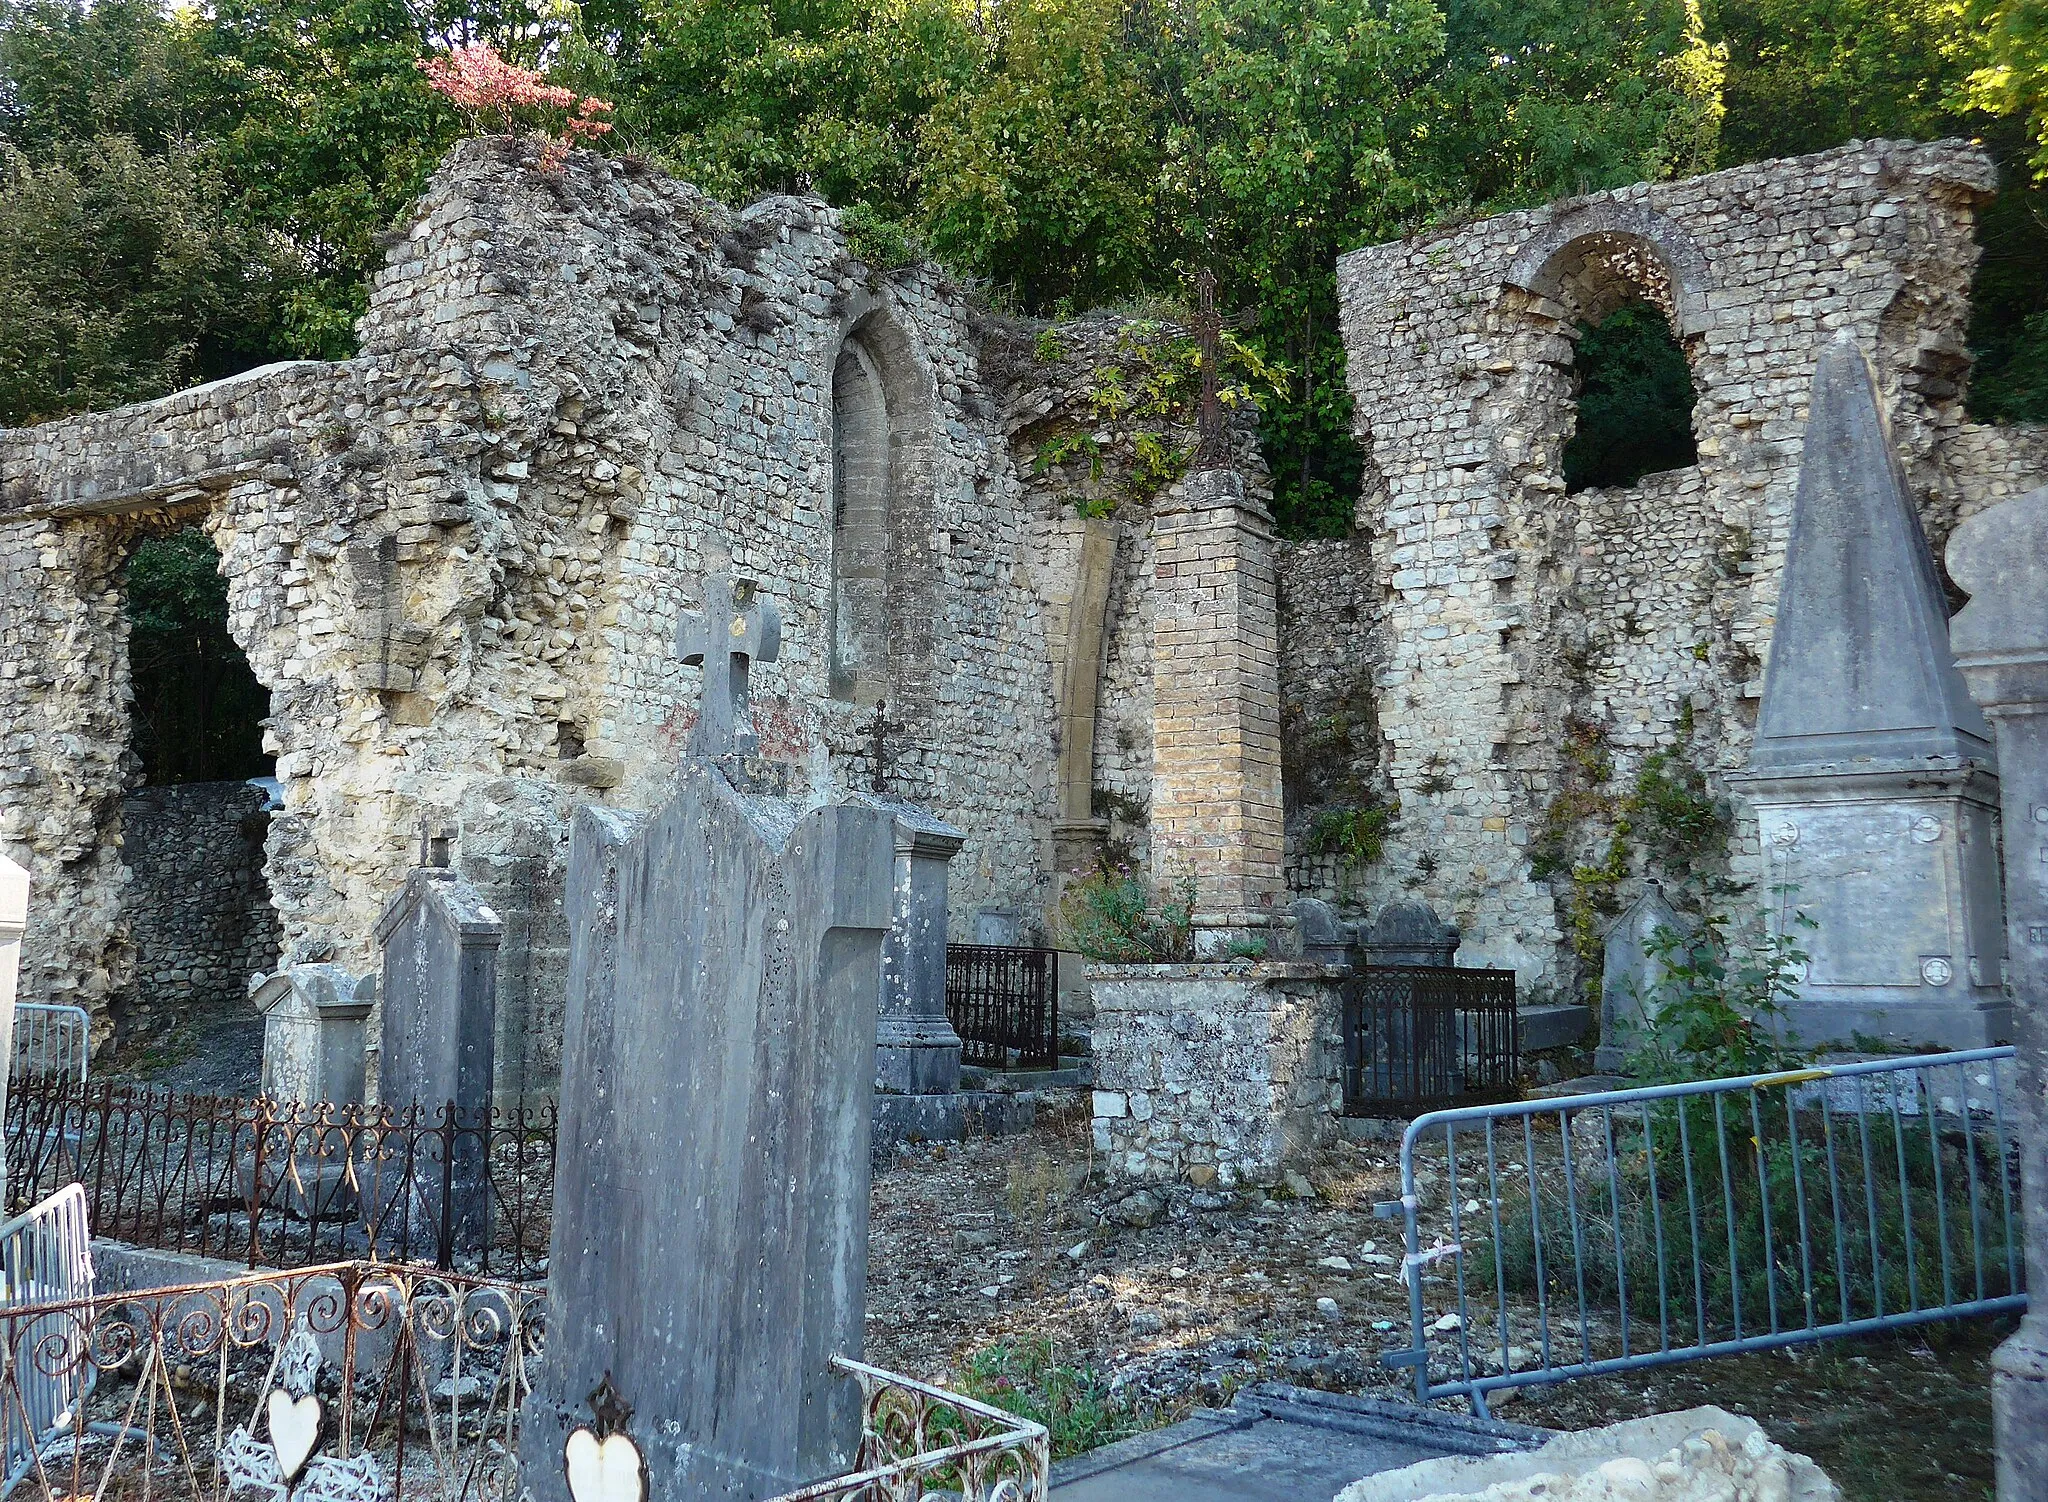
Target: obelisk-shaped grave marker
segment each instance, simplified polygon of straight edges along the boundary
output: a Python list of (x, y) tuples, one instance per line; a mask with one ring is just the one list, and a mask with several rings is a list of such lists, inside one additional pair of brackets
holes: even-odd
[(538, 1502), (567, 1502), (571, 1465), (616, 1462), (620, 1434), (640, 1452), (648, 1497), (757, 1499), (848, 1469), (855, 1459), (861, 1426), (857, 1388), (830, 1368), (831, 1356), (861, 1351), (867, 1245), (871, 1106), (882, 941), (891, 919), (894, 818), (873, 806), (803, 807), (772, 792), (778, 781), (760, 762), (745, 699), (751, 663), (775, 656), (780, 618), (745, 582), (706, 581), (704, 612), (684, 620), (682, 655), (704, 666), (703, 702), (675, 797), (642, 822), (598, 807), (581, 811), (572, 838), (567, 897), (572, 936), (550, 1270), (551, 1318), (544, 1367), (521, 1424), (522, 1480)]

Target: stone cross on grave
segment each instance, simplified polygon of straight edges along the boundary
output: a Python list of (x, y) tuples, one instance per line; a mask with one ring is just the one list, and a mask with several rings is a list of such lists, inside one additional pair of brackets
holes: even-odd
[(731, 755), (750, 757), (758, 753), (758, 742), (749, 711), (749, 673), (753, 661), (772, 662), (778, 657), (782, 619), (774, 604), (758, 596), (755, 582), (715, 573), (705, 578), (702, 611), (684, 613), (679, 627), (678, 648), (683, 664), (703, 667), (703, 686), (699, 715), (689, 748), (692, 759), (704, 761)]
[(1224, 317), (1215, 310), (1216, 275), (1206, 266), (1195, 277), (1199, 304), (1191, 327), (1199, 348), (1202, 380), (1199, 413), (1201, 440), (1193, 466), (1196, 471), (1229, 466), (1230, 458), (1220, 394), (1220, 361), (1223, 332), (1248, 326), (1251, 320), (1249, 313)]

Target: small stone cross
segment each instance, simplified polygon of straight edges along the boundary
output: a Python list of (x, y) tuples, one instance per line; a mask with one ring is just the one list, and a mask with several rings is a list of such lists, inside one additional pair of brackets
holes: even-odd
[(731, 754), (750, 756), (758, 752), (759, 741), (751, 721), (748, 698), (750, 666), (753, 661), (771, 662), (778, 658), (782, 619), (774, 604), (758, 596), (755, 582), (716, 573), (705, 578), (702, 611), (684, 613), (678, 632), (678, 649), (684, 664), (702, 666), (704, 682), (698, 719), (690, 744), (691, 757), (705, 761)]
[(444, 869), (451, 866), (453, 837), (447, 828), (431, 818), (422, 818), (420, 825), (419, 867), (425, 869)]

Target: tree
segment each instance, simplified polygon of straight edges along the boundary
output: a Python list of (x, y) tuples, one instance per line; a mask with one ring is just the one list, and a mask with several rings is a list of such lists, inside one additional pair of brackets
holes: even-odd
[(271, 347), (277, 287), (291, 272), (277, 246), (229, 218), (227, 185), (199, 154), (179, 145), (151, 157), (126, 136), (113, 136), (66, 147), (39, 165), (10, 145), (0, 145), (0, 423), (17, 424), (71, 411), (120, 405), (259, 363)]

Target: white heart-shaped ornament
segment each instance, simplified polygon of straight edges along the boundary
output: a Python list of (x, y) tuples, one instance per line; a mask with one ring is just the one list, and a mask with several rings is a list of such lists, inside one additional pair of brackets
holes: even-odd
[(267, 1411), (271, 1440), (282, 1475), (288, 1482), (296, 1478), (316, 1445), (321, 1417), (321, 1405), (316, 1395), (308, 1394), (295, 1400), (282, 1390), (273, 1390), (268, 1398)]
[(589, 1427), (580, 1427), (570, 1434), (565, 1445), (565, 1464), (570, 1492), (575, 1502), (642, 1502), (644, 1488), (640, 1453), (631, 1440), (623, 1434), (613, 1434), (600, 1441)]

